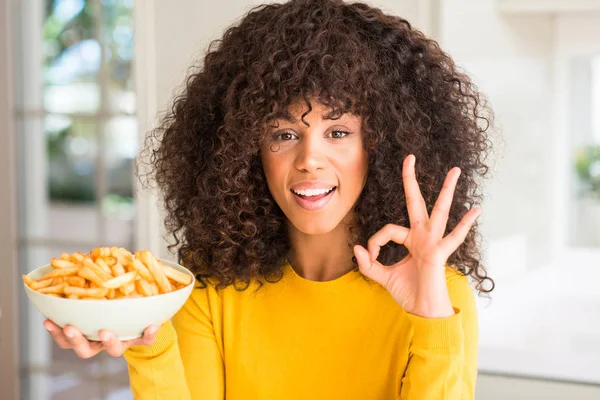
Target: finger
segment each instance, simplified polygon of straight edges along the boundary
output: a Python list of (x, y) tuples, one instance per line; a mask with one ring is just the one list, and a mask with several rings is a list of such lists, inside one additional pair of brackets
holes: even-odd
[(441, 191), (432, 211), (430, 219), (430, 226), (432, 227), (432, 231), (436, 234), (438, 239), (442, 238), (445, 231), (454, 195), (457, 182), (461, 173), (461, 169), (457, 167), (450, 170), (446, 177)]
[(44, 321), (44, 327), (46, 328), (57, 344), (60, 348), (65, 349), (69, 349), (72, 347), (68, 341), (66, 336), (64, 334), (63, 329), (58, 326), (49, 320)]
[(481, 208), (473, 208), (465, 215), (451, 233), (446, 236), (442, 241), (439, 248), (448, 256), (452, 254), (464, 241), (475, 221), (481, 213)]
[(77, 329), (72, 326), (66, 326), (64, 329), (64, 333), (72, 347), (78, 357), (85, 359), (92, 357), (102, 350), (102, 345), (100, 342), (96, 342), (90, 343)]
[(156, 339), (157, 333), (160, 327), (155, 325), (151, 325), (144, 330), (142, 337), (122, 342), (123, 352), (133, 346), (149, 346), (153, 344)]
[(99, 332), (99, 337), (102, 343), (103, 347), (107, 354), (113, 357), (119, 357), (124, 353), (125, 347), (122, 342), (120, 342), (114, 334), (108, 331), (103, 330)]
[(390, 276), (391, 270), (383, 265), (376, 261), (372, 262), (369, 257), (369, 254), (365, 248), (359, 245), (354, 245), (354, 253), (358, 263), (359, 269), (363, 275), (371, 279), (376, 282), (385, 287), (388, 281)]
[(410, 229), (393, 224), (387, 224), (370, 238), (367, 244), (369, 256), (371, 261), (375, 261), (379, 254), (380, 248), (390, 241), (400, 244), (405, 244), (410, 231)]
[(153, 344), (155, 342), (156, 338), (158, 332), (160, 327), (155, 325), (152, 325), (145, 329), (144, 333), (141, 339), (141, 345), (149, 346)]
[(414, 228), (425, 223), (428, 219), (426, 204), (423, 198), (416, 178), (415, 167), (416, 157), (411, 154), (404, 160), (403, 167), (403, 182), (406, 199), (406, 203), (409, 215), (410, 223), (410, 227)]

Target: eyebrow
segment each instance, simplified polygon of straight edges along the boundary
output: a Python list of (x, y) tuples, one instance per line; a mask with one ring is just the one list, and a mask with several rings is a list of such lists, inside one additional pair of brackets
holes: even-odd
[[(286, 112), (281, 111), (276, 113), (270, 118), (273, 122), (280, 119), (294, 124), (298, 121), (287, 111)], [(333, 119), (329, 117), (334, 113), (333, 112), (323, 116), (322, 114), (321, 119), (326, 119), (333, 120)], [(338, 118), (334, 120), (340, 120), (343, 119), (346, 114), (348, 114), (352, 115), (352, 113), (344, 113)]]

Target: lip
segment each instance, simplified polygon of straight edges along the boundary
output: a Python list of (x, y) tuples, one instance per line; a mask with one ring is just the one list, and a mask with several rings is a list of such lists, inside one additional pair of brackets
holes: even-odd
[(297, 195), (293, 191), (289, 190), (292, 194), (298, 205), (306, 210), (311, 211), (317, 211), (323, 209), (331, 200), (333, 196), (337, 191), (337, 187), (333, 187), (335, 188), (326, 196), (320, 199), (315, 201), (311, 201), (303, 198)]

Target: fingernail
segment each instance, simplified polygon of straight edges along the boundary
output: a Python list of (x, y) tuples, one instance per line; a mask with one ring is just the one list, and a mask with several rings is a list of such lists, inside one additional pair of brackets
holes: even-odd
[(46, 331), (51, 332), (55, 329), (53, 327), (48, 325), (44, 325), (44, 327), (48, 330)]
[(148, 332), (150, 335), (154, 335), (157, 331), (158, 330), (156, 326), (150, 326), (148, 330)]
[(70, 338), (73, 338), (74, 336), (74, 332), (70, 331), (65, 331), (65, 335)]
[(104, 342), (109, 342), (111, 339), (111, 335), (107, 333), (106, 333), (101, 336), (101, 341)]

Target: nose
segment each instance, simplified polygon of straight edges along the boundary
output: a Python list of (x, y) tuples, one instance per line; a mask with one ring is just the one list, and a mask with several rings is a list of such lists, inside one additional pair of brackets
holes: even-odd
[(324, 152), (324, 143), (319, 140), (319, 135), (315, 135), (305, 134), (298, 147), (298, 151), (295, 162), (295, 167), (302, 172), (314, 172), (324, 168), (326, 158)]

